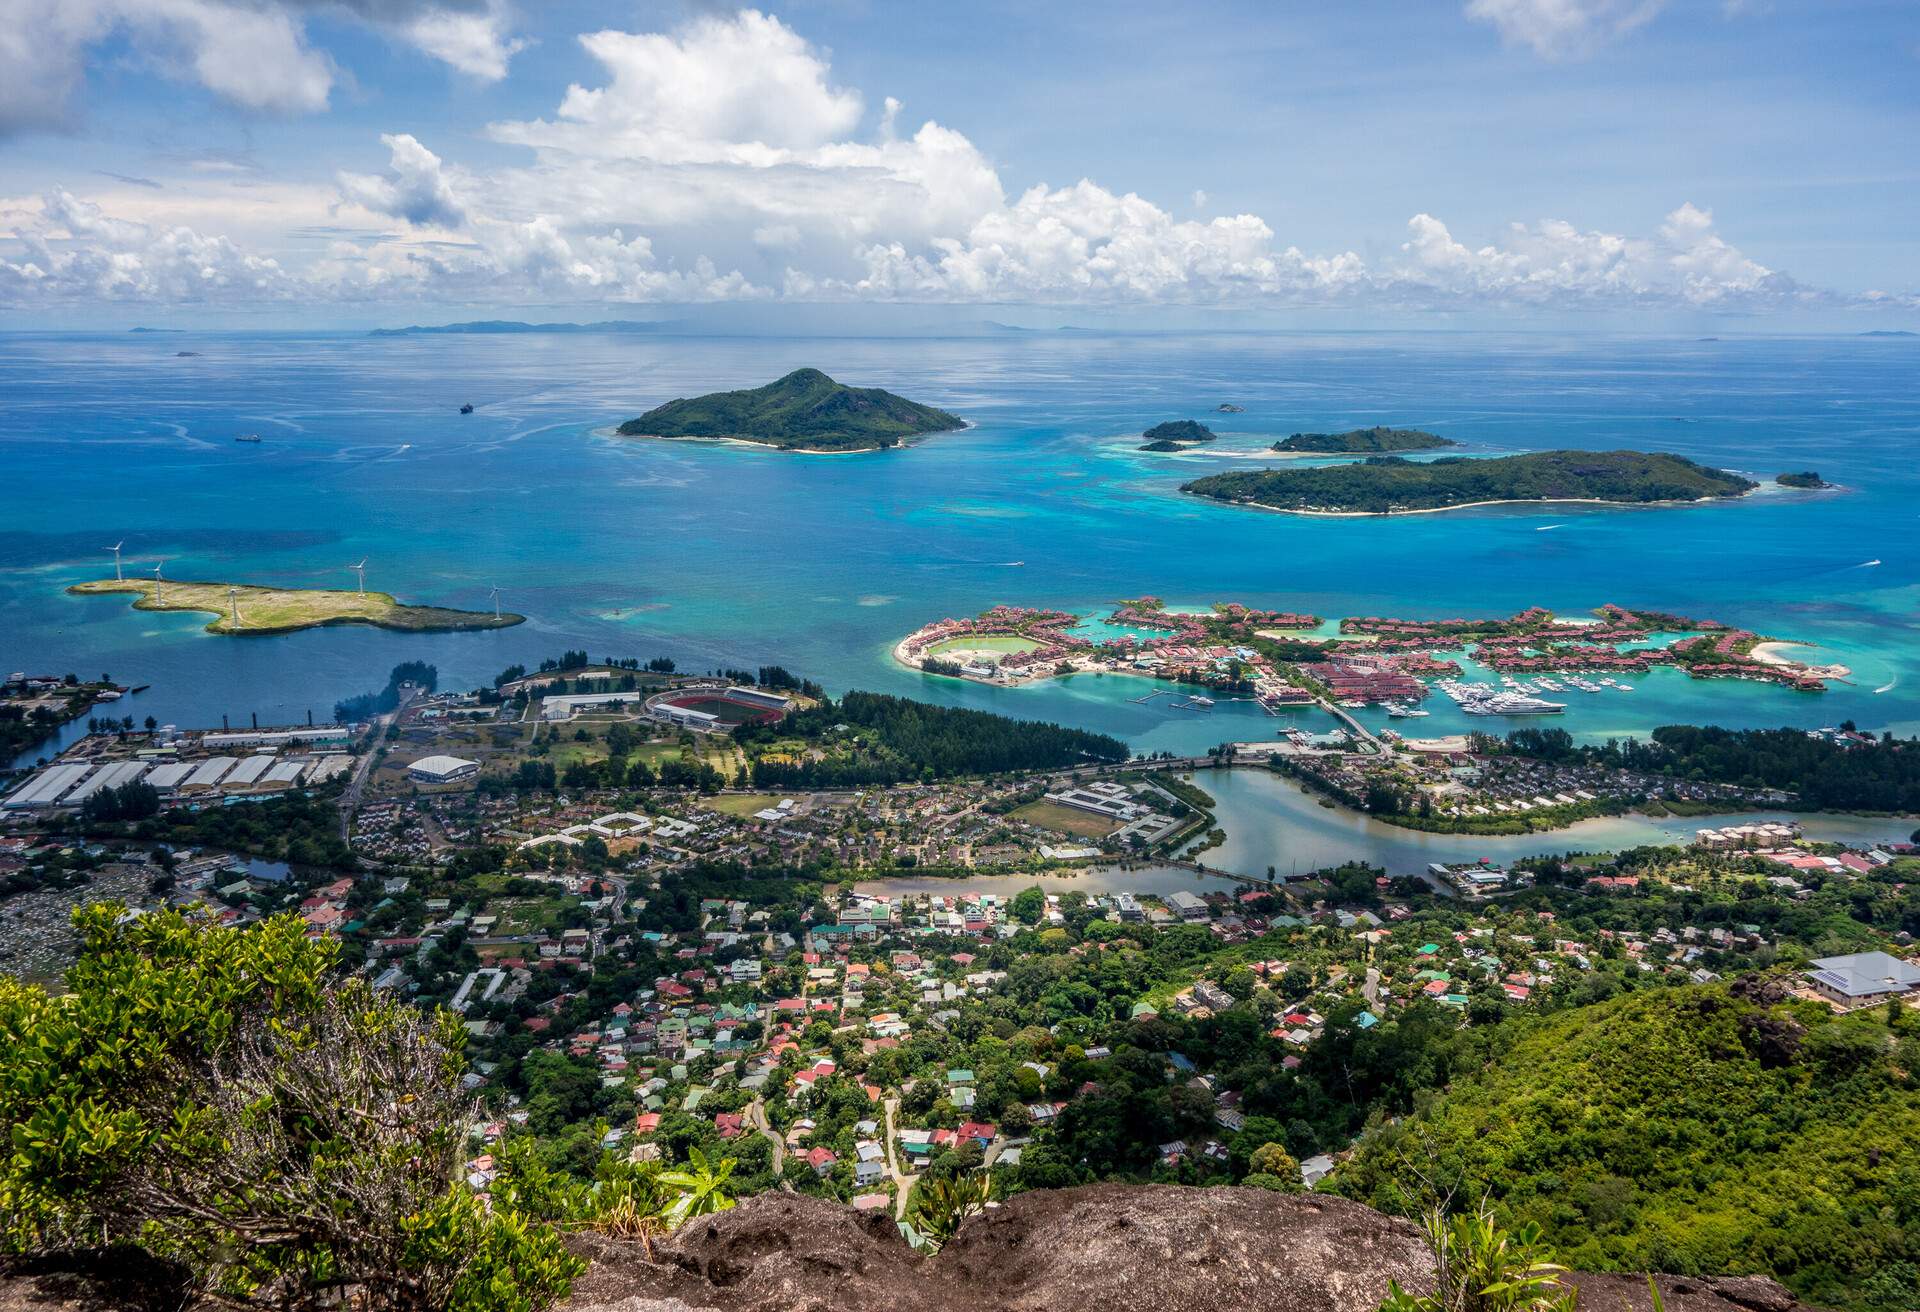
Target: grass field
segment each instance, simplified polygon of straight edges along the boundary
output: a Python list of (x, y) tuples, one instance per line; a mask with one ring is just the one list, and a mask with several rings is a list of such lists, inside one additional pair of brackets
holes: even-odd
[(512, 613), (499, 614), (400, 604), (389, 593), (318, 589), (281, 589), (215, 582), (128, 580), (95, 580), (67, 588), (74, 595), (135, 594), (134, 609), (146, 611), (199, 611), (216, 616), (205, 628), (212, 633), (241, 635), (283, 633), (336, 624), (367, 624), (388, 629), (425, 632), (504, 628), (524, 622), (524, 616)]
[(737, 818), (751, 817), (759, 811), (772, 806), (782, 799), (781, 795), (769, 794), (747, 794), (703, 798), (700, 803), (703, 807)]
[(1086, 838), (1103, 838), (1111, 834), (1119, 827), (1117, 823), (1095, 814), (1041, 799), (1020, 807), (1010, 813), (1010, 818), (1074, 836)]
[(1013, 635), (971, 635), (947, 639), (935, 644), (926, 651), (931, 656), (957, 656), (978, 654), (990, 657), (1019, 652), (1030, 652), (1038, 649), (1040, 644), (1033, 640)]

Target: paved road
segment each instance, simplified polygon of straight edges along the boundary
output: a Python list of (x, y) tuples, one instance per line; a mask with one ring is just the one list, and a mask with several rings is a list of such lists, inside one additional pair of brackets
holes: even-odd
[(895, 1136), (895, 1118), (900, 1099), (896, 1096), (887, 1098), (883, 1103), (886, 1159), (889, 1174), (896, 1187), (896, 1220), (903, 1219), (913, 1179), (899, 1168)]
[(395, 709), (376, 718), (368, 742), (368, 748), (358, 761), (354, 774), (340, 800), (341, 836), (343, 841), (349, 841), (352, 817), (357, 810), (367, 779), (371, 772), (379, 747), (384, 740), (386, 731), (420, 693), (419, 688), (410, 688), (402, 697)]
[[(764, 1099), (757, 1098), (745, 1108), (744, 1122), (772, 1144), (772, 1164), (776, 1178), (781, 1177), (785, 1163), (787, 1150), (784, 1140), (770, 1125), (766, 1117)], [(790, 1191), (791, 1187), (782, 1177), (781, 1187)]]

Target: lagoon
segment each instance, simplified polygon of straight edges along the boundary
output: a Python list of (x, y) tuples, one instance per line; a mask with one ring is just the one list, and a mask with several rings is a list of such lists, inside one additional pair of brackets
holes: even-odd
[[(294, 723), (374, 686), (402, 659), (434, 661), (446, 686), (467, 687), (564, 649), (676, 658), (684, 670), (777, 663), (824, 682), (1075, 724), (1124, 737), (1139, 751), (1196, 752), (1222, 740), (1271, 738), (1274, 720), (1226, 699), (1208, 715), (1137, 703), (1143, 680), (1088, 676), (1005, 690), (910, 672), (890, 661), (892, 643), (927, 621), (1010, 602), (1101, 614), (1119, 598), (1150, 593), (1190, 606), (1221, 599), (1324, 614), (1504, 614), (1538, 602), (1574, 615), (1608, 601), (1707, 615), (1812, 643), (1858, 673), (1823, 696), (1654, 672), (1632, 693), (1575, 698), (1563, 726), (1589, 739), (1686, 719), (1740, 725), (1859, 723), (1920, 732), (1920, 392), (1920, 343), (1847, 337), (1687, 339), (1436, 333), (1114, 334), (1074, 332), (943, 338), (754, 339), (656, 335), (372, 338), (355, 334), (0, 335), (0, 657), (7, 670), (100, 673), (152, 688), (118, 709), (192, 728), (231, 718)], [(1525, 507), (1379, 521), (1255, 514), (1179, 495), (1178, 484), (1208, 470), (1265, 463), (1262, 446), (1293, 431), (1333, 431), (1373, 422), (1432, 428), (1484, 452), (1563, 447), (1664, 449), (1764, 476), (1813, 467), (1843, 488), (1683, 509)], [(899, 451), (812, 459), (735, 445), (622, 441), (609, 427), (665, 399), (752, 384), (806, 364), (963, 414), (973, 426)], [(364, 556), (368, 586), (429, 604), (491, 611), (490, 588), (529, 622), (508, 631), (433, 635), (333, 629), (247, 640), (203, 633), (196, 616), (130, 612), (122, 599), (65, 597), (61, 589), (111, 567), (103, 548), (124, 539), (130, 576), (164, 559), (166, 576), (340, 588)], [(1162, 455), (1135, 450), (1145, 426), (1188, 415), (1219, 423), (1219, 449)], [(1450, 706), (1398, 728), (1445, 733)], [(1245, 413), (1212, 416), (1227, 398)]]

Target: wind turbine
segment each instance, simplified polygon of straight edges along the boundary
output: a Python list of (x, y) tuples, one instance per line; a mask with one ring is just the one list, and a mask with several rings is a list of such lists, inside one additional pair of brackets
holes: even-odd
[(346, 568), (355, 572), (358, 577), (358, 591), (364, 595), (364, 571), (368, 559), (363, 557), (362, 561), (355, 565)]
[(114, 553), (116, 572), (116, 582), (123, 581), (121, 561), (121, 549), (124, 545), (124, 540), (106, 549)]
[(236, 628), (240, 625), (240, 619), (237, 608), (237, 588), (233, 585), (229, 585), (228, 589), (232, 622)]
[(164, 561), (158, 561), (153, 568), (155, 583), (153, 600), (156, 607), (161, 603), (163, 594), (162, 583), (162, 570)]
[(493, 585), (489, 594), (494, 603), (496, 615), (497, 619), (502, 617), (500, 602), (500, 590), (497, 585)]

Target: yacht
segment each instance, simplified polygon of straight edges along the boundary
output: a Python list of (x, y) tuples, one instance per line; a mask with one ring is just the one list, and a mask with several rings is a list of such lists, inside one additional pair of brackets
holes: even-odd
[(254, 444), (260, 443), (263, 439), (257, 434), (249, 433), (235, 436), (235, 442)]
[(1463, 709), (1467, 714), (1486, 715), (1522, 715), (1555, 714), (1565, 711), (1566, 705), (1516, 693), (1502, 692), (1490, 697), (1463, 705)]
[(1192, 705), (1209, 708), (1215, 705), (1214, 700), (1203, 695), (1195, 694), (1187, 698)]
[(1394, 718), (1418, 718), (1430, 716), (1430, 711), (1407, 705), (1397, 704), (1388, 704), (1385, 708), (1388, 716)]

